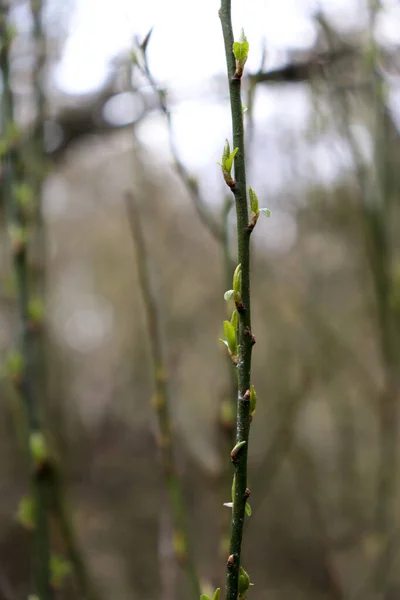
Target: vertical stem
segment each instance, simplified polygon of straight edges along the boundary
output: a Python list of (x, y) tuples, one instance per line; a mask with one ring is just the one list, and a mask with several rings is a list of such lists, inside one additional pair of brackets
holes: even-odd
[(252, 347), (255, 341), (251, 333), (250, 289), (250, 234), (247, 198), (244, 133), (241, 94), (241, 79), (234, 77), (236, 65), (232, 49), (234, 41), (231, 18), (231, 0), (221, 0), (220, 16), (224, 40), (229, 86), (233, 136), (233, 147), (238, 149), (235, 159), (235, 184), (232, 190), (235, 198), (237, 221), (238, 247), (238, 261), (241, 265), (242, 278), (241, 293), (243, 307), (239, 312), (239, 331), (238, 335), (239, 351), (239, 361), (237, 366), (238, 378), (238, 388), (236, 442), (245, 442), (234, 463), (236, 474), (231, 529), (230, 554), (227, 566), (226, 600), (237, 600), (240, 563), (246, 500), (247, 496), (247, 461), (250, 421), (250, 387)]
[[(26, 239), (24, 236), (19, 247), (13, 249), (13, 262), (17, 288), (19, 320), (19, 349), (24, 362), (24, 371), (20, 391), (21, 398), (26, 410), (29, 432), (30, 436), (40, 433), (40, 423), (34, 388), (34, 381), (32, 333), (29, 323), (29, 269)], [(36, 591), (41, 600), (51, 600), (53, 595), (50, 583), (50, 547), (49, 530), (47, 516), (47, 488), (46, 479), (40, 469), (36, 468), (31, 459), (32, 479), (32, 492), (35, 511), (35, 525), (33, 561), (35, 584)], [(26, 236), (27, 225), (19, 207), (15, 192), (15, 186), (18, 182), (20, 165), (20, 156), (15, 143), (9, 144), (4, 161), (4, 184), (5, 198), (9, 225), (16, 228)], [(9, 127), (14, 125), (14, 112), (13, 97), (10, 80), (10, 48), (11, 40), (7, 24), (8, 16), (7, 10), (2, 3), (0, 10), (0, 38), (2, 42), (0, 53), (0, 65), (2, 73), (3, 92), (2, 97), (2, 128), (6, 131)]]
[(162, 465), (169, 499), (173, 525), (173, 542), (176, 558), (185, 571), (191, 588), (191, 597), (197, 600), (200, 596), (200, 585), (188, 539), (186, 520), (186, 509), (175, 459), (173, 439), (173, 431), (170, 413), (170, 392), (165, 361), (162, 348), (162, 335), (159, 310), (157, 300), (150, 283), (148, 260), (148, 256), (137, 207), (133, 198), (129, 194), (127, 198), (129, 215), (129, 221), (135, 246), (139, 283), (146, 311), (148, 335), (153, 366), (155, 389), (153, 405), (158, 420), (159, 436), (159, 443)]

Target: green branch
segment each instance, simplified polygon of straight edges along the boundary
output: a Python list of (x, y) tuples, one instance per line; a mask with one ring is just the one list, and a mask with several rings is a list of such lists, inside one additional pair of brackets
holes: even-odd
[(41, 600), (51, 600), (53, 596), (51, 585), (49, 528), (47, 516), (47, 488), (44, 474), (46, 470), (46, 457), (38, 458), (37, 452), (38, 440), (43, 439), (40, 429), (40, 422), (37, 404), (35, 399), (33, 330), (31, 326), (30, 309), (30, 283), (27, 244), (29, 223), (20, 201), (21, 197), (18, 193), (18, 187), (21, 183), (20, 177), (21, 165), (18, 143), (18, 134), (14, 119), (14, 111), (13, 96), (10, 83), (10, 47), (14, 36), (9, 27), (7, 10), (2, 6), (0, 10), (0, 66), (2, 74), (3, 91), (2, 98), (2, 132), (5, 137), (6, 149), (4, 164), (4, 196), (6, 204), (14, 271), (17, 285), (19, 324), (18, 352), (21, 358), (21, 369), (18, 390), (26, 411), (29, 434), (29, 449), (31, 458), (33, 510), (35, 522), (33, 557), (33, 565), (36, 591)]
[[(235, 198), (236, 207), (238, 242), (238, 261), (241, 275), (240, 280), (238, 268), (235, 272), (233, 291), (236, 307), (239, 314), (238, 341), (239, 354), (237, 364), (238, 386), (236, 444), (231, 454), (235, 470), (230, 547), (230, 553), (227, 564), (226, 600), (237, 600), (239, 592), (243, 598), (243, 592), (240, 588), (242, 539), (247, 499), (249, 494), (247, 486), (247, 464), (248, 444), (251, 418), (250, 413), (251, 364), (252, 348), (255, 341), (251, 331), (250, 288), (250, 238), (252, 229), (249, 225), (249, 217), (247, 197), (243, 116), (241, 93), (241, 80), (244, 64), (247, 58), (248, 44), (243, 35), (235, 50), (231, 18), (231, 0), (222, 0), (219, 15), (221, 20), (225, 49), (229, 86), (234, 150), (231, 155), (229, 147), (224, 151), (222, 168), (225, 181), (232, 190)], [(230, 178), (230, 157), (234, 154), (234, 165), (235, 179)]]
[(159, 433), (158, 440), (165, 480), (169, 499), (173, 525), (173, 545), (176, 558), (186, 573), (191, 589), (191, 596), (197, 600), (200, 595), (200, 587), (198, 577), (189, 545), (186, 521), (186, 509), (175, 459), (173, 437), (173, 430), (170, 412), (170, 394), (166, 364), (163, 352), (162, 334), (158, 302), (150, 283), (150, 269), (148, 263), (148, 254), (141, 225), (139, 212), (132, 194), (127, 195), (127, 206), (130, 226), (135, 247), (140, 290), (142, 295), (146, 313), (148, 336), (153, 367), (155, 390), (152, 404), (157, 417)]

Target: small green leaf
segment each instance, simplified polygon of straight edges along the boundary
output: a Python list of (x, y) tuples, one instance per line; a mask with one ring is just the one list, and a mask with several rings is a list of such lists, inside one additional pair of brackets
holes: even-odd
[(248, 57), (249, 49), (249, 44), (245, 35), (244, 36), (244, 31), (242, 28), (241, 33), (239, 40), (233, 43), (233, 53), (236, 60), (240, 62), (242, 67), (243, 67)]
[(8, 228), (9, 238), (10, 236), (11, 245), (12, 249), (15, 254), (19, 254), (25, 250), (27, 241), (27, 232), (25, 228), (19, 225), (11, 224)]
[(14, 186), (13, 191), (16, 201), (21, 208), (25, 211), (32, 211), (34, 204), (34, 193), (32, 187), (25, 183), (21, 183)]
[(48, 450), (46, 442), (44, 436), (41, 432), (37, 431), (30, 434), (29, 445), (32, 456), (34, 460), (37, 464), (41, 464), (47, 460), (48, 456)]
[(250, 505), (247, 501), (245, 507), (245, 509), (246, 514), (249, 518), (251, 516), (252, 512), (252, 510)]
[(22, 354), (17, 350), (11, 350), (8, 355), (5, 362), (5, 369), (8, 376), (10, 378), (14, 385), (17, 385), (21, 380), (25, 365), (25, 363)]
[(236, 333), (238, 329), (239, 319), (237, 310), (235, 309), (232, 313), (231, 320), (231, 324), (234, 329), (234, 330)]
[(233, 296), (234, 294), (234, 290), (233, 289), (226, 291), (224, 294), (224, 299), (225, 301), (229, 301)]
[(33, 323), (37, 325), (42, 323), (44, 318), (44, 307), (42, 299), (38, 297), (33, 298), (29, 301), (28, 310), (28, 314), (29, 318)]
[(239, 264), (236, 268), (234, 272), (233, 279), (233, 287), (234, 295), (241, 295), (241, 283), (242, 279), (241, 268), (241, 264)]
[(217, 588), (215, 592), (214, 593), (212, 600), (220, 600), (220, 588)]
[(221, 338), (219, 338), (219, 341), (225, 345), (226, 345), (226, 346), (229, 350), (229, 346), (227, 340), (225, 340)]
[(239, 582), (238, 589), (240, 597), (244, 598), (245, 597), (250, 586), (250, 578), (248, 574), (243, 567), (240, 567), (239, 578)]
[(256, 408), (257, 401), (257, 397), (254, 385), (251, 386), (250, 397), (250, 415), (253, 416), (254, 416)]
[(200, 599), (201, 600), (211, 600), (209, 596), (205, 594), (201, 594)]
[(183, 559), (186, 557), (187, 551), (187, 545), (185, 536), (182, 531), (176, 530), (173, 535), (173, 546), (175, 553), (178, 558), (179, 559)]
[(20, 524), (28, 530), (33, 530), (35, 526), (35, 516), (34, 505), (31, 497), (25, 497), (20, 500), (18, 507), (17, 514), (17, 518)]
[(232, 505), (234, 504), (235, 491), (236, 481), (236, 474), (234, 474), (233, 478), (231, 491)]
[(248, 109), (249, 108), (243, 105), (242, 106), (242, 113), (243, 115), (246, 111), (247, 112)]
[(233, 161), (239, 149), (237, 148), (235, 148), (232, 153), (230, 153), (229, 157), (225, 160), (224, 167), (226, 171), (230, 174), (232, 169)]
[(259, 209), (266, 217), (270, 217), (271, 215), (271, 210), (267, 208), (261, 208)]
[(226, 502), (228, 503), (223, 503), (223, 506), (231, 508), (233, 508), (233, 502)]
[(250, 206), (252, 213), (258, 216), (259, 212), (259, 203), (257, 195), (252, 187), (249, 187)]
[(237, 346), (236, 331), (232, 325), (230, 321), (224, 321), (224, 333), (228, 343), (229, 350), (235, 355), (237, 354)]
[(231, 453), (230, 454), (232, 459), (235, 460), (243, 447), (245, 446), (247, 442), (244, 440), (242, 441), (237, 443), (231, 451)]
[(53, 555), (50, 559), (50, 563), (51, 583), (55, 588), (59, 587), (65, 577), (71, 573), (71, 564), (62, 557), (58, 555)]
[(225, 168), (225, 164), (229, 157), (231, 153), (230, 150), (230, 145), (228, 139), (226, 139), (223, 151), (222, 158), (222, 162), (221, 166), (224, 168)]

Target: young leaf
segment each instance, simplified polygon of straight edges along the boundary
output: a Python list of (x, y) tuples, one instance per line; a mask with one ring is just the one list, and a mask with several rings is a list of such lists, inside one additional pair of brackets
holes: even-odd
[(246, 595), (250, 585), (250, 578), (248, 574), (243, 567), (240, 567), (239, 578), (239, 584), (238, 588), (239, 594), (240, 597), (245, 598)]
[(267, 208), (261, 208), (259, 209), (266, 217), (270, 217), (271, 215), (271, 210)]
[(228, 139), (226, 139), (223, 151), (222, 157), (222, 161), (221, 165), (224, 169), (225, 167), (226, 161), (227, 161), (231, 153), (230, 149), (230, 145)]
[(231, 508), (233, 508), (233, 502), (226, 502), (228, 503), (223, 503), (223, 506)]
[(17, 512), (17, 518), (20, 524), (28, 530), (33, 530), (35, 526), (35, 513), (32, 498), (28, 497), (25, 497), (20, 500)]
[(44, 307), (43, 302), (41, 298), (36, 297), (29, 300), (28, 311), (28, 316), (31, 322), (36, 325), (40, 325), (43, 321), (44, 317)]
[(224, 321), (224, 332), (226, 339), (228, 343), (229, 350), (235, 355), (237, 354), (237, 346), (236, 331), (232, 325), (230, 321)]
[(238, 148), (235, 148), (225, 161), (224, 166), (225, 170), (230, 174), (232, 169), (233, 161), (238, 151)]
[(250, 415), (253, 416), (254, 416), (256, 408), (257, 398), (256, 392), (254, 386), (255, 385), (252, 385), (250, 393)]
[(245, 508), (246, 515), (250, 517), (252, 513), (252, 510), (250, 505), (247, 501), (246, 503)]
[(225, 301), (229, 301), (232, 297), (234, 294), (234, 290), (233, 289), (226, 291), (224, 294), (224, 299)]
[(233, 47), (233, 52), (235, 59), (241, 63), (243, 67), (248, 57), (249, 49), (249, 44), (245, 35), (244, 36), (244, 31), (242, 28), (239, 41), (234, 42)]
[(40, 464), (44, 463), (48, 457), (48, 450), (45, 439), (42, 433), (37, 431), (30, 434), (29, 443), (30, 450), (35, 463)]
[(231, 451), (230, 455), (231, 455), (232, 460), (235, 460), (238, 456), (241, 450), (246, 444), (247, 443), (244, 439), (243, 441), (237, 443)]
[(236, 309), (235, 309), (232, 314), (231, 319), (231, 324), (234, 329), (235, 332), (237, 332), (239, 321), (238, 317), (238, 313)]
[(233, 288), (234, 294), (235, 296), (239, 295), (240, 297), (241, 293), (241, 282), (242, 278), (241, 271), (241, 264), (239, 264), (236, 268), (234, 272), (233, 279)]
[(249, 187), (249, 191), (250, 203), (251, 212), (255, 215), (258, 216), (259, 212), (259, 203), (257, 195), (252, 187)]
[(215, 592), (214, 593), (212, 600), (220, 600), (220, 588), (217, 588)]
[(201, 600), (211, 600), (209, 596), (205, 594), (201, 594), (200, 599)]
[(71, 573), (71, 567), (70, 563), (63, 558), (57, 555), (53, 555), (50, 559), (50, 563), (51, 581), (53, 587), (58, 588), (65, 577)]

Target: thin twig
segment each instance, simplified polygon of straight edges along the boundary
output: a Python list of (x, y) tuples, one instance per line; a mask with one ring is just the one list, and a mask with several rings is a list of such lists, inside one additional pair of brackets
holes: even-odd
[(168, 130), (168, 136), (171, 155), (173, 157), (176, 169), (192, 200), (200, 220), (216, 241), (221, 242), (222, 236), (222, 232), (221, 227), (213, 215), (206, 202), (199, 188), (198, 182), (189, 173), (183, 162), (181, 160), (176, 145), (173, 131), (171, 113), (167, 102), (165, 90), (161, 89), (151, 73), (148, 62), (146, 48), (142, 45), (143, 66), (138, 62), (138, 66), (147, 79), (158, 98), (160, 108), (166, 119)]
[(159, 432), (159, 445), (163, 470), (169, 499), (173, 525), (173, 543), (176, 557), (186, 573), (191, 589), (191, 596), (197, 600), (200, 595), (200, 585), (188, 539), (186, 520), (186, 509), (180, 479), (178, 473), (174, 451), (173, 428), (170, 413), (170, 391), (165, 358), (164, 357), (160, 313), (157, 298), (150, 283), (150, 268), (148, 262), (148, 255), (141, 224), (139, 211), (132, 194), (127, 194), (126, 200), (130, 227), (135, 248), (140, 288), (146, 313), (148, 342), (149, 342), (153, 367), (155, 390), (153, 405), (157, 417)]
[(231, 0), (222, 0), (219, 12), (224, 40), (229, 86), (233, 136), (233, 147), (238, 149), (234, 159), (235, 181), (228, 183), (235, 197), (238, 241), (238, 262), (241, 266), (240, 306), (238, 306), (239, 322), (238, 338), (239, 356), (237, 366), (238, 382), (237, 418), (236, 443), (242, 445), (234, 461), (235, 473), (235, 480), (231, 529), (230, 552), (227, 567), (226, 600), (237, 600), (246, 501), (249, 494), (247, 486), (247, 461), (250, 424), (251, 357), (254, 340), (251, 329), (250, 290), (250, 240), (252, 228), (249, 227), (249, 218), (247, 198), (243, 117), (241, 94), (241, 73), (237, 73), (233, 47), (234, 40), (231, 17)]

